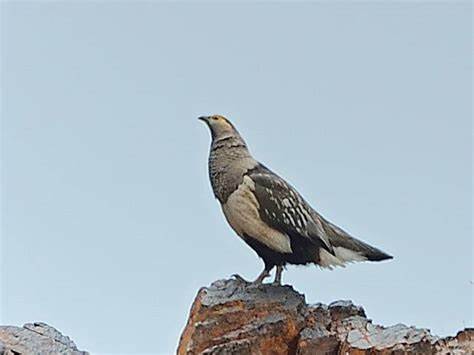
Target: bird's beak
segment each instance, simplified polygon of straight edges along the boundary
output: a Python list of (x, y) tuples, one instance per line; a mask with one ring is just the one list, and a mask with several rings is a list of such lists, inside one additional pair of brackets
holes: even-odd
[(198, 119), (206, 123), (210, 122), (209, 121), (209, 116), (201, 116), (199, 117), (198, 118)]

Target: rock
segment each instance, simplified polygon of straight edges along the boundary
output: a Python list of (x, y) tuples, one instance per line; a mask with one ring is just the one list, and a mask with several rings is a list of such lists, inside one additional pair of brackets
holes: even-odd
[(226, 354), (230, 353), (241, 354), (253, 354), (254, 348), (264, 353), (272, 352), (282, 354), (294, 351), (298, 333), (304, 324), (304, 316), (302, 310), (305, 306), (304, 296), (295, 292), (289, 287), (278, 287), (264, 286), (256, 288), (246, 287), (245, 283), (234, 280), (226, 280), (213, 283), (209, 288), (202, 288), (199, 292), (193, 305), (187, 327), (183, 333), (179, 347), (178, 354)]
[(30, 323), (26, 324), (22, 327), (10, 326), (0, 326), (0, 355), (31, 355), (35, 354), (42, 355), (56, 354), (67, 355), (89, 355), (84, 351), (80, 351), (69, 337), (65, 336), (54, 328), (44, 323), (38, 322), (36, 323)]
[(256, 287), (238, 280), (231, 279), (215, 281), (210, 287), (200, 289), (192, 306), (187, 324), (182, 334), (178, 348), (178, 355), (216, 354), (292, 354), (303, 355), (346, 354), (350, 355), (379, 354), (474, 354), (474, 329), (466, 329), (460, 332), (454, 337), (440, 338), (431, 334), (429, 330), (406, 326), (402, 324), (386, 327), (375, 325), (367, 317), (363, 308), (355, 305), (350, 301), (338, 301), (327, 305), (321, 304), (307, 305), (304, 297), (289, 286), (275, 286), (267, 284)]

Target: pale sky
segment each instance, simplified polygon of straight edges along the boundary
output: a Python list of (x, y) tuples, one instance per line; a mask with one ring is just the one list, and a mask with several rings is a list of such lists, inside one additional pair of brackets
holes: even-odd
[(196, 117), (217, 112), (228, 116), (241, 132), (257, 158), (292, 183), (320, 213), (357, 237), (395, 256), (391, 262), (354, 264), (331, 272), (313, 267), (289, 267), (282, 277), (312, 303), (348, 299), (363, 306), (373, 322), (386, 325), (401, 323), (429, 328), (437, 335), (451, 335), (473, 323), (472, 192), (472, 64), (471, 2), (407, 2), (236, 3), (230, 4), (173, 2), (3, 2), (1, 17), (2, 156), (1, 323), (19, 325), (32, 321), (44, 321), (72, 337), (80, 348), (94, 353), (174, 353), (197, 289), (236, 272), (253, 279), (262, 269), (262, 261), (230, 229), (213, 197), (207, 175), (207, 161), (210, 139), (207, 129)]

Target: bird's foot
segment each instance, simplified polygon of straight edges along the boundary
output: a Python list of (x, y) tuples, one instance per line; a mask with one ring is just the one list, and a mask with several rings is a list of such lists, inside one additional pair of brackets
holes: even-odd
[(238, 274), (232, 274), (231, 277), (238, 281), (242, 283), (249, 284), (253, 283), (252, 282), (245, 279)]
[(243, 287), (248, 288), (252, 288), (260, 286), (263, 283), (255, 281), (251, 281), (244, 279), (244, 278), (237, 274), (234, 274), (230, 276), (235, 279), (235, 280), (243, 285)]
[(239, 282), (243, 283), (248, 286), (257, 287), (258, 287), (263, 284), (263, 280), (268, 277), (270, 276), (268, 272), (264, 270), (254, 281), (249, 281), (245, 279), (238, 274), (234, 274), (230, 276), (232, 277)]
[(251, 282), (251, 285), (257, 287), (263, 284), (263, 282), (266, 278), (270, 276), (270, 275), (269, 271), (265, 270), (262, 271), (262, 272), (255, 280)]

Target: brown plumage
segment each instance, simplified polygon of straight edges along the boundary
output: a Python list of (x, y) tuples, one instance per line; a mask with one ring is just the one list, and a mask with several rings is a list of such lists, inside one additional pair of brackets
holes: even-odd
[(209, 175), (214, 194), (221, 204), (223, 212), (228, 222), (235, 231), (264, 261), (265, 268), (254, 282), (259, 284), (268, 276), (271, 269), (276, 266), (277, 270), (274, 282), (280, 284), (283, 266), (287, 264), (314, 264), (324, 267), (343, 266), (347, 263), (357, 261), (382, 261), (393, 257), (353, 237), (318, 214), (290, 184), (252, 157), (245, 142), (233, 125), (222, 115), (209, 116), (199, 118), (208, 125), (211, 132), (212, 140), (209, 158)]

